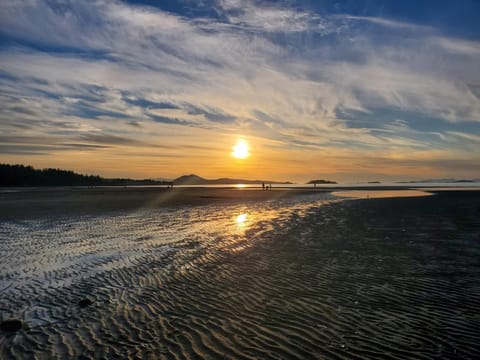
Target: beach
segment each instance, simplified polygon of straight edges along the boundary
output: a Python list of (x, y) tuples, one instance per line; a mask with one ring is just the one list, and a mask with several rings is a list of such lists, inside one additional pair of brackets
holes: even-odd
[(98, 215), (125, 211), (130, 212), (134, 211), (207, 205), (216, 203), (221, 204), (244, 203), (273, 200), (292, 196), (317, 194), (331, 192), (327, 189), (304, 189), (292, 190), (284, 188), (278, 188), (268, 191), (261, 191), (257, 189), (229, 187), (222, 188), (182, 187), (169, 188), (164, 186), (158, 187), (115, 187), (56, 187), (52, 188), (42, 187), (24, 189), (20, 188), (7, 189), (0, 193), (0, 220), (36, 218), (62, 216)]
[(178, 189), (122, 188), (66, 189), (35, 189), (0, 194), (0, 254), (0, 297), (1, 321), (18, 318), (23, 326), (18, 331), (0, 331), (0, 359), (96, 358), (201, 359), (472, 359), (480, 356), (480, 191), (433, 191), (433, 196), (376, 197), (373, 193), (349, 200), (348, 193), (336, 194), (326, 190)]

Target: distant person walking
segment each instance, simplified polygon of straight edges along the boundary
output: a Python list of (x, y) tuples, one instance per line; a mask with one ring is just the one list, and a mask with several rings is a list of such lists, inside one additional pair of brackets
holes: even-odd
[(262, 190), (265, 190), (265, 183), (262, 183)]

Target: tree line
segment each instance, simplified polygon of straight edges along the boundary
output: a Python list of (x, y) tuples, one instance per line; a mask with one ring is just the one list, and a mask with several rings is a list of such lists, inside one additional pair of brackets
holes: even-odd
[(40, 169), (36, 169), (31, 166), (3, 164), (0, 164), (0, 186), (30, 187), (37, 186), (106, 186), (131, 185), (158, 185), (169, 184), (169, 182), (146, 179), (142, 180), (124, 179), (117, 178), (115, 179), (108, 179), (95, 175), (82, 175), (69, 170), (56, 169), (52, 168)]

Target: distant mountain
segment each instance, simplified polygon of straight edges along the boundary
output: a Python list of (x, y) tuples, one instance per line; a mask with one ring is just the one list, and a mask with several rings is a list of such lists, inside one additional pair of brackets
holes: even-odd
[(337, 182), (325, 180), (312, 180), (307, 183), (308, 184), (337, 184)]
[(264, 183), (267, 184), (291, 184), (291, 182), (287, 182), (264, 180), (256, 180), (236, 179), (226, 178), (210, 179), (206, 179), (194, 174), (180, 176), (172, 181), (174, 185), (220, 185), (243, 184), (260, 184)]
[(203, 184), (208, 180), (194, 174), (189, 174), (191, 175), (184, 175), (177, 178), (173, 180), (173, 184), (178, 185), (196, 185)]

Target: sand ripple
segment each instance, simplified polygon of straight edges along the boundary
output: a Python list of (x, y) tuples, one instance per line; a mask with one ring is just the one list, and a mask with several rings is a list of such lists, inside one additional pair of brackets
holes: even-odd
[[(0, 223), (2, 262), (0, 266), (0, 306), (2, 319), (21, 318), (27, 327), (14, 334), (0, 334), (0, 359), (92, 358), (231, 359), (373, 359), (480, 358), (480, 221), (479, 195), (458, 198), (448, 194), (420, 199), (382, 199), (333, 202), (309, 197), (245, 205), (214, 205), (170, 210), (153, 210), (93, 217), (46, 219)], [(78, 305), (81, 299), (91, 299), (92, 305), (83, 307)]]

